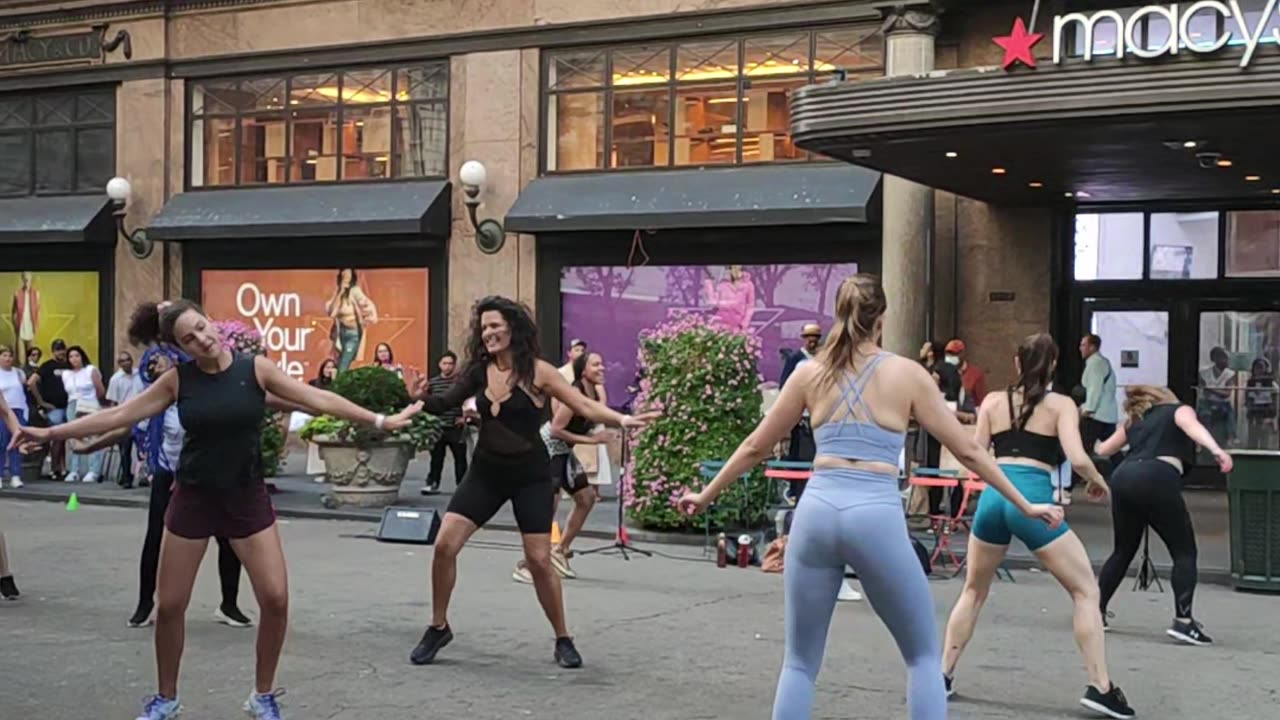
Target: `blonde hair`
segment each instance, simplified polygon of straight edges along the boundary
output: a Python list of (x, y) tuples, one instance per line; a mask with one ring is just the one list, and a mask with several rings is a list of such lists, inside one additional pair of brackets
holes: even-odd
[(868, 273), (858, 273), (845, 279), (839, 287), (835, 305), (835, 323), (817, 357), (823, 367), (822, 384), (828, 387), (835, 382), (840, 372), (851, 366), (861, 344), (868, 341), (877, 341), (878, 324), (887, 309), (886, 297), (879, 276)]
[(1126, 398), (1124, 404), (1124, 410), (1130, 424), (1140, 421), (1145, 414), (1155, 406), (1160, 405), (1172, 404), (1176, 405), (1181, 403), (1177, 396), (1166, 387), (1149, 385), (1133, 385), (1126, 388)]

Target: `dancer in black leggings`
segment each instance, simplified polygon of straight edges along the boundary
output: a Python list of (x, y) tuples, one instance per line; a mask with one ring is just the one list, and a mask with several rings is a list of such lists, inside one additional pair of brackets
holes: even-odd
[(1182, 477), (1197, 444), (1210, 451), (1224, 474), (1232, 470), (1232, 461), (1198, 419), (1193, 408), (1184, 405), (1166, 388), (1150, 386), (1128, 387), (1125, 407), (1127, 422), (1097, 448), (1097, 455), (1111, 456), (1128, 444), (1128, 454), (1111, 476), (1114, 549), (1100, 573), (1101, 608), (1105, 619), (1108, 603), (1121, 582), (1141, 544), (1146, 528), (1153, 528), (1165, 544), (1173, 560), (1172, 581), (1175, 603), (1175, 619), (1167, 635), (1192, 645), (1207, 645), (1213, 642), (1191, 613), (1197, 577), (1197, 548), (1193, 525), (1181, 492)]
[(419, 644), (411, 652), (410, 661), (420, 665), (432, 663), (437, 653), (454, 638), (447, 616), (457, 574), (456, 557), (469, 538), (510, 500), (522, 538), (524, 555), (540, 603), (556, 634), (554, 659), (564, 668), (579, 668), (583, 662), (566, 627), (560, 579), (552, 568), (550, 534), (554, 510), (553, 485), (548, 471), (549, 459), (540, 431), (547, 396), (560, 401), (576, 414), (595, 422), (618, 427), (642, 427), (646, 420), (617, 413), (574, 389), (552, 365), (540, 359), (536, 328), (526, 307), (505, 298), (493, 296), (481, 300), (474, 309), (465, 370), (456, 384), (444, 394), (423, 399), (428, 412), (436, 414), (462, 406), (467, 399), (474, 396), (481, 422), (476, 449), (465, 479), (450, 502), (436, 540), (432, 563), (432, 619)]
[(137, 345), (161, 342), (177, 347), (192, 358), (160, 377), (145, 391), (123, 404), (50, 428), (22, 428), (11, 444), (21, 446), (90, 437), (135, 425), (176, 405), (185, 433), (179, 453), (176, 488), (167, 509), (157, 576), (156, 652), (158, 692), (146, 699), (139, 720), (172, 720), (181, 710), (178, 694), (178, 674), (185, 641), (185, 616), (195, 578), (211, 537), (227, 537), (249, 576), (259, 609), (254, 688), (242, 707), (253, 720), (282, 720), (274, 683), (287, 629), (288, 605), (287, 570), (276, 518), (261, 470), (261, 427), (270, 393), (313, 414), (325, 414), (393, 433), (407, 428), (422, 406), (417, 403), (390, 417), (371, 412), (339, 396), (292, 379), (267, 357), (236, 354), (228, 348), (213, 321), (192, 301), (140, 305), (130, 322), (129, 337)]
[[(171, 405), (164, 412), (148, 420), (144, 432), (132, 431), (137, 436), (134, 445), (144, 451), (150, 485), (148, 519), (140, 561), (138, 604), (127, 624), (134, 629), (153, 625), (156, 584), (165, 515), (172, 496), (176, 470), (185, 434), (176, 405)], [(221, 592), (221, 602), (214, 616), (215, 620), (233, 627), (244, 628), (253, 627), (253, 621), (238, 608), (238, 592), (242, 566), (228, 540), (217, 536), (219, 577)], [(143, 387), (148, 387), (167, 370), (190, 359), (176, 349), (165, 345), (156, 345), (145, 352), (141, 359)], [(98, 437), (94, 443), (85, 445), (73, 440), (70, 445), (73, 451), (80, 454), (95, 452), (119, 444), (131, 431), (128, 427)]]

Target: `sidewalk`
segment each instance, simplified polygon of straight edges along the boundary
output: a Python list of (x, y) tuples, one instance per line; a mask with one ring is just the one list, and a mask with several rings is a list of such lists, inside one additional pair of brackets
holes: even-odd
[[(326, 508), (323, 499), (329, 487), (305, 476), (305, 453), (292, 453), (279, 477), (271, 479), (278, 492), (272, 496), (278, 515), (288, 517), (378, 522), (382, 514), (380, 509), (350, 508)], [(1185, 496), (1195, 526), (1199, 547), (1200, 581), (1218, 584), (1229, 584), (1229, 520), (1226, 493), (1211, 491), (1188, 491)], [(0, 489), (0, 497), (63, 502), (75, 491), (81, 503), (127, 507), (147, 507), (148, 489), (125, 490), (111, 484), (69, 484), (42, 480), (17, 490)], [(1112, 551), (1112, 529), (1109, 508), (1089, 503), (1080, 494), (1067, 511), (1068, 522), (1084, 544), (1096, 570)], [(399, 505), (434, 509), (443, 513), (452, 496), (452, 467), (446, 463), (442, 493), (426, 497), (420, 494), (427, 471), (427, 459), (412, 461), (401, 489)], [(616, 486), (602, 486), (603, 499), (589, 517), (581, 536), (585, 540), (606, 540), (614, 538), (617, 508)], [(628, 529), (635, 542), (702, 546), (706, 541), (702, 533), (678, 534)], [(1039, 567), (1033, 556), (1016, 541), (1010, 548), (1008, 566), (1020, 569)], [(1171, 561), (1162, 543), (1153, 535), (1150, 552), (1166, 585)], [(497, 530), (516, 531), (516, 523), (509, 505), (504, 506), (487, 527)], [(956, 556), (963, 558), (967, 537), (958, 533), (950, 540)], [(912, 532), (932, 552), (935, 538), (925, 532)], [(944, 565), (935, 570), (950, 575), (953, 570)], [(1139, 563), (1135, 560), (1130, 572), (1136, 572)]]

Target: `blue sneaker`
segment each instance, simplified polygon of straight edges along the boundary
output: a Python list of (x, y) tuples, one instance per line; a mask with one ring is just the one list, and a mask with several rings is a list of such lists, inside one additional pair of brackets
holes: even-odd
[(177, 699), (167, 699), (157, 694), (147, 698), (144, 702), (143, 713), (135, 720), (170, 720), (177, 717), (181, 713), (182, 707)]
[(251, 693), (243, 708), (247, 716), (256, 720), (282, 720), (282, 716), (276, 699), (285, 694), (285, 690), (279, 689), (270, 693), (260, 694), (255, 691)]

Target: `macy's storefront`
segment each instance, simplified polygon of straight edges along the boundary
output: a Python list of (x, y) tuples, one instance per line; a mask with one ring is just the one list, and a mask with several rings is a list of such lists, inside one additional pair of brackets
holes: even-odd
[[(964, 271), (978, 277), (979, 292), (953, 294), (960, 331), (972, 313), (1010, 317), (1003, 336), (986, 335), (1004, 357), (1021, 334), (1048, 326), (1065, 347), (1087, 331), (1099, 334), (1121, 384), (1166, 384), (1197, 409), (1224, 447), (1277, 449), (1276, 368), (1280, 363), (1280, 142), (1271, 130), (1280, 119), (1280, 13), (1275, 0), (1140, 6), (1098, 2), (1036, 2), (1039, 17), (1026, 15), (1029, 3), (952, 2), (940, 17), (933, 3), (914, 3), (917, 43), (933, 42), (939, 59), (952, 47), (955, 68), (854, 84), (831, 83), (803, 88), (793, 99), (793, 125), (798, 146), (912, 181), (905, 190), (885, 182), (884, 217), (919, 206), (903, 199), (928, 192), (936, 232), (923, 240), (937, 291), (947, 288), (945, 260), (973, 251), (983, 254)], [(1076, 385), (1082, 364), (1076, 353), (1066, 352), (1061, 369), (1063, 385)], [(1222, 478), (1208, 462), (1193, 472), (1190, 482), (1216, 484)], [(886, 235), (886, 266), (895, 253)]]

